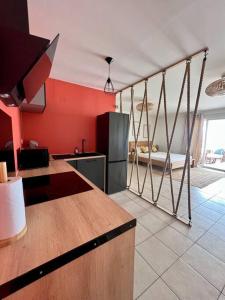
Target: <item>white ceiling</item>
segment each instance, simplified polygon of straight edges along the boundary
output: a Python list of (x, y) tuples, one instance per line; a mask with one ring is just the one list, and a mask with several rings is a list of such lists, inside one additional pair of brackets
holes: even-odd
[[(107, 74), (107, 65), (104, 60), (104, 56), (112, 56), (115, 60), (112, 65), (112, 79), (116, 88), (120, 89), (206, 46), (210, 48), (203, 89), (211, 82), (219, 78), (225, 70), (225, 0), (143, 0), (139, 1), (135, 0), (79, 0), (28, 0), (30, 27), (31, 33), (52, 39), (59, 31), (60, 39), (52, 71), (51, 77), (100, 89), (104, 87)], [(169, 111), (174, 111), (176, 105), (178, 89), (182, 74), (183, 65), (168, 72), (167, 76)], [(209, 109), (225, 107), (225, 97), (210, 98), (203, 94), (200, 104), (200, 109)], [(193, 60), (192, 81), (193, 94), (196, 90), (201, 57)], [(152, 80), (149, 94), (155, 103), (158, 92), (160, 78)], [(137, 87), (135, 94), (138, 100), (143, 93), (143, 89)]]

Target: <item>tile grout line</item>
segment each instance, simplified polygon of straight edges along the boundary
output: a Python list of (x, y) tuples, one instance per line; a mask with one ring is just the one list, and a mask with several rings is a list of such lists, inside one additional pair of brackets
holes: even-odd
[[(160, 278), (167, 286), (178, 298), (179, 300), (179, 298), (176, 294), (166, 283), (161, 276), (171, 267), (172, 267), (172, 265), (178, 261), (179, 257), (178, 256), (178, 260), (177, 258), (174, 263), (172, 263), (160, 276), (151, 264), (144, 258), (140, 252), (136, 249), (136, 250), (138, 253), (146, 263), (149, 267), (150, 266), (157, 275), (158, 276), (157, 281)], [(154, 283), (150, 284), (148, 288), (150, 288), (153, 284)], [(147, 290), (147, 288), (143, 293), (139, 294), (141, 295)]]
[[(144, 260), (154, 271), (163, 281), (176, 296), (177, 296), (175, 292), (169, 287), (163, 279), (162, 277), (174, 264), (180, 260), (186, 265), (190, 268), (201, 277), (205, 280), (213, 287), (217, 290), (217, 291), (222, 293), (223, 292), (219, 290), (210, 282), (201, 274), (190, 265), (181, 259), (182, 256), (192, 247), (196, 244), (200, 246), (201, 247), (201, 245), (197, 244), (197, 241), (205, 235), (210, 229), (214, 224), (213, 224), (195, 241), (196, 242), (192, 241), (193, 243), (191, 246), (187, 248), (181, 256), (177, 255), (173, 250), (166, 245), (154, 235), (158, 234), (157, 233), (164, 229), (165, 229), (165, 227), (161, 229), (155, 233), (150, 237), (145, 240), (152, 238), (151, 237), (153, 236), (159, 241), (166, 247), (178, 256), (178, 257), (164, 272), (160, 275), (158, 274), (151, 264), (147, 261), (146, 260), (138, 250), (137, 248), (136, 250), (139, 254)], [(212, 254), (203, 247), (202, 248), (205, 250), (211, 255), (218, 259), (219, 258)], [(186, 237), (185, 235), (184, 235), (178, 231), (181, 234)], [(142, 244), (141, 242), (139, 245)], [(169, 225), (168, 225), (166, 226), (171, 226)], [(223, 217), (222, 215), (221, 218)], [(149, 231), (147, 228), (146, 229)], [(176, 230), (175, 227), (174, 229)], [(219, 260), (221, 261), (220, 258)]]
[(217, 300), (219, 300), (219, 299), (221, 295), (225, 296), (223, 293), (224, 288), (225, 290), (225, 286), (224, 284), (223, 288), (218, 297)]
[(136, 300), (140, 298), (154, 283), (159, 279), (159, 275), (155, 280), (142, 291), (135, 299)]
[[(155, 217), (159, 218), (162, 222), (166, 224), (166, 226), (154, 233), (153, 233), (147, 228), (145, 226), (138, 222), (139, 224), (145, 228), (148, 232), (152, 234), (151, 236), (147, 238), (143, 241), (136, 245), (135, 248), (138, 253), (143, 259), (146, 263), (146, 264), (150, 266), (153, 270), (159, 277), (144, 290), (136, 299), (137, 299), (143, 295), (145, 291), (146, 291), (160, 278), (176, 296), (177, 296), (175, 292), (171, 289), (163, 279), (162, 277), (176, 262), (180, 260), (182, 262), (186, 265), (201, 277), (204, 279), (213, 287), (220, 293), (218, 297), (219, 298), (224, 288), (221, 291), (210, 282), (201, 274), (194, 268), (189, 264), (182, 260), (182, 256), (192, 247), (196, 244), (201, 247), (208, 253), (217, 259), (221, 262), (223, 262), (223, 261), (213, 254), (208, 251), (203, 247), (197, 243), (205, 234), (207, 234), (212, 227), (219, 222), (220, 219), (224, 217), (225, 214), (222, 214), (219, 219), (215, 220), (210, 220), (214, 222), (209, 228), (205, 230), (204, 228), (200, 226), (196, 226), (206, 231), (201, 235), (194, 241), (189, 238), (185, 235), (177, 230), (177, 229), (172, 227), (171, 224), (169, 224), (153, 214)], [(145, 242), (147, 240), (151, 238), (153, 236), (166, 247), (178, 256), (178, 258), (160, 275), (159, 275), (149, 262), (148, 262), (136, 248), (136, 246), (138, 246)], [(158, 238), (155, 235), (166, 228), (168, 226), (175, 230), (189, 240), (193, 242), (193, 244), (185, 250), (183, 254), (179, 256), (174, 250), (169, 247), (162, 241)], [(145, 208), (140, 205), (133, 199), (132, 199), (136, 204), (150, 212), (149, 208)], [(200, 206), (204, 203), (208, 201), (209, 200), (207, 200), (198, 205), (199, 206)], [(214, 197), (213, 195), (210, 199)]]
[[(209, 279), (207, 279), (194, 268), (189, 264), (182, 260), (182, 256), (192, 247), (196, 244), (201, 247), (208, 253), (220, 261), (224, 263), (223, 261), (211, 253), (206, 249), (202, 246), (197, 243), (206, 233), (208, 233), (211, 228), (212, 227), (213, 227), (215, 223), (213, 224), (206, 230), (204, 234), (203, 234), (194, 242), (192, 246), (187, 249), (180, 257), (181, 261), (186, 264), (198, 274), (202, 277), (210, 284), (214, 287), (220, 292), (222, 293), (223, 289), (222, 291), (218, 290), (219, 289), (215, 287), (212, 283), (207, 280)], [(220, 219), (219, 217), (218, 221)], [(223, 217), (222, 215), (221, 218)]]

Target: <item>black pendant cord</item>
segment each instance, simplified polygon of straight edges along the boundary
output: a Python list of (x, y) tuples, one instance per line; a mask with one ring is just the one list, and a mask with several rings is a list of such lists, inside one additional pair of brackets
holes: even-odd
[(104, 88), (104, 92), (113, 94), (114, 92), (114, 87), (112, 81), (110, 77), (111, 75), (111, 64), (113, 60), (113, 58), (111, 57), (106, 57), (105, 60), (108, 64), (108, 77), (105, 84)]
[(111, 81), (110, 77), (111, 73), (110, 64), (112, 63), (109, 63), (108, 68), (108, 77)]

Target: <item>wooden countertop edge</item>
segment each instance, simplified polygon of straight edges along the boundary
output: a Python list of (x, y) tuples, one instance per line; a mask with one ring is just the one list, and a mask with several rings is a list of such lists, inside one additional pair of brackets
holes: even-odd
[[(106, 158), (106, 155), (101, 154), (93, 156), (89, 155), (91, 156), (77, 157), (65, 159), (56, 159), (59, 160), (67, 161), (80, 160), (87, 159), (102, 158)], [(54, 161), (57, 160), (53, 158), (52, 155), (56, 155), (54, 154), (50, 154), (50, 161)]]
[[(21, 171), (19, 175), (23, 177), (28, 177), (59, 173), (70, 171), (72, 170), (76, 173), (89, 184), (93, 187), (93, 190), (87, 192), (87, 199), (89, 198), (96, 199), (100, 197), (102, 200), (97, 204), (99, 205), (103, 201), (105, 196), (108, 199), (105, 206), (110, 208), (110, 200), (113, 206), (112, 212), (116, 213), (116, 207), (118, 207), (119, 216), (116, 220), (114, 226), (112, 222), (110, 226), (103, 227), (103, 228), (99, 234), (94, 236), (94, 240), (98, 238), (103, 235), (107, 235), (109, 231), (113, 231), (119, 227), (130, 222), (135, 222), (135, 225), (132, 227), (136, 226), (136, 219), (129, 213), (122, 208), (105, 194), (105, 193), (98, 188), (91, 182), (76, 170), (71, 167), (66, 161), (56, 160), (50, 162), (50, 168), (44, 168), (36, 169), (25, 171)], [(20, 271), (14, 272), (13, 271), (11, 275), (3, 276), (1, 280), (2, 285), (7, 282), (21, 276), (34, 269), (39, 268), (39, 266), (49, 262), (59, 255), (52, 255), (47, 255), (46, 259), (39, 260), (38, 258), (37, 262), (32, 264), (30, 268), (24, 268)], [(88, 236), (84, 238), (82, 242), (80, 241), (73, 243), (78, 245), (74, 247), (76, 248), (70, 247), (63, 248), (67, 250), (61, 252), (62, 255), (73, 249), (75, 249), (83, 246), (83, 245), (92, 241), (91, 234), (89, 239)], [(21, 241), (25, 238), (23, 238), (14, 244), (14, 250), (12, 251), (17, 251), (17, 246), (20, 251), (22, 246), (27, 244)], [(49, 202), (48, 205), (49, 207), (55, 204), (52, 204), (57, 201), (57, 205), (61, 205), (60, 199)], [(74, 199), (79, 195), (83, 194), (82, 199), (86, 198), (86, 193), (80, 193), (82, 194), (73, 195)], [(42, 205), (46, 205), (46, 203), (40, 204), (32, 206), (36, 209)], [(7, 259), (11, 257), (11, 253), (10, 256), (6, 255)], [(5, 255), (0, 258), (4, 259)], [(66, 198), (61, 202), (65, 202)], [(111, 216), (109, 220), (113, 220)], [(95, 216), (96, 211), (93, 215)], [(93, 194), (93, 196), (89, 195)], [(66, 204), (64, 203), (62, 206)], [(98, 223), (101, 224), (102, 222)], [(106, 219), (106, 217), (103, 218)], [(29, 224), (28, 227), (29, 230)]]
[(62, 267), (67, 264), (83, 255), (84, 255), (93, 250), (110, 241), (129, 230), (130, 230), (136, 226), (136, 218), (102, 235), (92, 240), (61, 255), (27, 272), (16, 277), (11, 280), (0, 285), (0, 299), (7, 297), (13, 293), (21, 289), (35, 281)]

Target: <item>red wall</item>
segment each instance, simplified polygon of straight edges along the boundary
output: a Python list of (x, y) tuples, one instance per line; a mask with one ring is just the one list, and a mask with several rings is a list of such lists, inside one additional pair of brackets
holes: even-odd
[[(12, 131), (13, 135), (14, 151), (15, 161), (16, 171), (17, 169), (17, 149), (20, 148), (21, 142), (21, 128), (20, 117), (20, 113), (18, 108), (14, 108), (6, 107), (0, 100), (0, 109), (10, 116), (12, 120)], [(1, 123), (0, 125), (1, 127)]]
[(5, 144), (10, 141), (13, 141), (12, 123), (12, 121), (11, 117), (1, 110), (0, 111), (0, 145), (0, 149), (5, 147)]
[(46, 84), (47, 102), (47, 106), (45, 112), (41, 114), (26, 113), (22, 113), (22, 136), (24, 141), (27, 141), (31, 139), (38, 141), (40, 146), (48, 146), (50, 153), (58, 153), (73, 152), (74, 148), (77, 147), (81, 150), (81, 140), (86, 138), (86, 147), (85, 151), (96, 151), (96, 116), (104, 113), (108, 111), (115, 111), (115, 96), (106, 94), (102, 91), (97, 90), (90, 88), (53, 79), (48, 79)]

